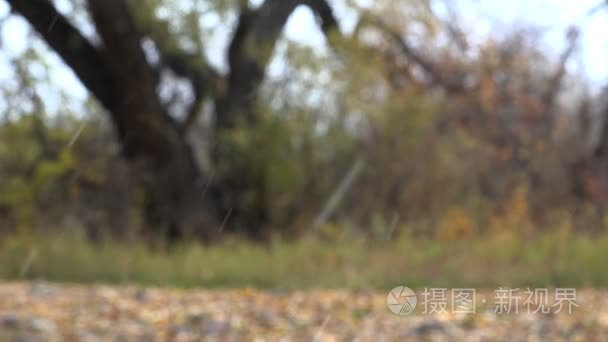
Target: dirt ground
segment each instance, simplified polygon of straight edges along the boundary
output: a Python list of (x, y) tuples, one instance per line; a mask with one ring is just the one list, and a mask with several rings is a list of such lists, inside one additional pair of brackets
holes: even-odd
[(608, 341), (608, 290), (578, 289), (571, 314), (565, 305), (558, 314), (555, 300), (551, 302), (551, 312), (532, 314), (529, 306), (523, 305), (524, 299), (513, 301), (509, 308), (497, 303), (495, 290), (476, 290), (474, 312), (456, 313), (449, 296), (445, 297), (446, 306), (422, 296), (423, 290), (415, 290), (418, 297), (418, 308), (413, 313), (401, 315), (392, 313), (386, 304), (389, 291), (319, 290), (293, 291), (264, 291), (248, 289), (228, 290), (193, 289), (189, 290), (124, 287), (64, 285), (41, 282), (29, 283), (0, 283), (0, 341), (243, 341), (394, 341), (398, 340), (445, 341), (463, 340), (474, 341)]

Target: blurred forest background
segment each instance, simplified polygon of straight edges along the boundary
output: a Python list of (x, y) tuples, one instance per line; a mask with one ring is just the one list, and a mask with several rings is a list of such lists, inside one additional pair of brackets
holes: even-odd
[[(499, 32), (481, 33), (448, 1), (428, 0), (359, 2), (315, 0), (216, 1), (122, 0), (5, 0), (11, 10), (1, 21), (20, 16), (28, 23), (27, 48), (10, 58), (11, 78), (0, 83), (0, 244), (11, 235), (28, 236), (77, 233), (96, 243), (108, 238), (119, 241), (180, 241), (194, 238), (209, 243), (236, 236), (260, 241), (289, 240), (315, 235), (326, 242), (352, 235), (370, 241), (398, 240), (400, 236), (427, 241), (453, 241), (490, 236), (527, 241), (547, 233), (574, 234), (605, 245), (608, 220), (608, 90), (596, 88), (573, 67), (580, 56), (580, 22), (563, 31), (563, 50), (549, 49), (543, 41), (543, 28), (519, 24)], [(288, 19), (299, 5), (313, 12), (326, 48), (313, 48), (288, 39), (282, 34)], [(57, 56), (71, 69), (87, 91), (84, 100), (54, 83), (49, 60)], [(228, 27), (231, 31), (228, 47), (220, 51), (215, 38)], [(598, 0), (597, 7), (589, 8), (588, 16), (605, 15), (608, 5)], [(223, 56), (224, 67), (218, 69), (209, 62), (210, 55)], [(33, 255), (25, 251), (20, 260)]]

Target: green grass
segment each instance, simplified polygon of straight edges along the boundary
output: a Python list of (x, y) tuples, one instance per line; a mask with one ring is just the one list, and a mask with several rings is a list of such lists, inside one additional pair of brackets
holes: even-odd
[(495, 287), (500, 286), (537, 287), (541, 286), (602, 287), (608, 286), (608, 234), (593, 237), (561, 232), (545, 234), (534, 238), (490, 236), (460, 241), (442, 242), (429, 239), (413, 239), (404, 237), (388, 242), (371, 242), (358, 238), (349, 238), (330, 242), (308, 237), (297, 241), (278, 241), (266, 246), (231, 240), (214, 246), (189, 243), (178, 246), (169, 251), (161, 249), (153, 250), (139, 243), (111, 242), (93, 245), (78, 237), (57, 236), (51, 237), (14, 236), (0, 240), (0, 278), (6, 280), (23, 280), (40, 279), (62, 282), (132, 284), (152, 286), (201, 287), (251, 287), (281, 289), (308, 288), (390, 288), (401, 284), (416, 287)]

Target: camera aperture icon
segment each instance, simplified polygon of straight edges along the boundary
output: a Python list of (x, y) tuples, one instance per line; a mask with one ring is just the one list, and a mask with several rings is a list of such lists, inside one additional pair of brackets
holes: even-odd
[(404, 286), (399, 286), (392, 289), (389, 293), (387, 297), (387, 305), (390, 311), (397, 315), (406, 315), (412, 312), (416, 308), (417, 302), (417, 297), (415, 293), (411, 288)]

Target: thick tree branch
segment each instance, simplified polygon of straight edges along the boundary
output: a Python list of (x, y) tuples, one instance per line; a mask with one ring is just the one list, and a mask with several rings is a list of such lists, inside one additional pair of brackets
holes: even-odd
[[(75, 73), (85, 86), (101, 103), (107, 109), (112, 112), (117, 108), (118, 100), (118, 94), (107, 84), (112, 84), (113, 80), (99, 50), (86, 39), (48, 0), (6, 0), (14, 11), (23, 16), (51, 47)], [(119, 129), (124, 135), (124, 127), (119, 125)]]
[(218, 104), (216, 124), (221, 128), (233, 127), (239, 120), (250, 121), (254, 120), (253, 107), (255, 103), (255, 94), (263, 79), (266, 67), (271, 57), (277, 41), (289, 17), (298, 5), (307, 5), (320, 20), (321, 27), (327, 36), (331, 37), (338, 29), (337, 22), (329, 5), (326, 0), (266, 0), (260, 7), (254, 10), (246, 9), (242, 11), (239, 21), (229, 48), (228, 57), (230, 72), (226, 89)]
[(176, 130), (166, 128), (173, 124), (161, 104), (156, 91), (156, 84), (153, 71), (147, 62), (145, 55), (140, 43), (141, 39), (127, 5), (124, 0), (89, 0), (90, 11), (97, 30), (102, 39), (104, 46), (104, 57), (114, 81), (114, 88), (122, 95), (119, 111), (124, 114), (123, 120), (130, 129), (131, 134), (126, 138), (125, 145), (127, 156), (136, 152), (131, 149), (154, 149), (159, 159), (167, 158), (172, 153), (166, 149), (173, 144), (169, 141), (177, 141)]
[(313, 12), (317, 18), (320, 22), (320, 26), (322, 30), (327, 36), (331, 36), (334, 32), (339, 30), (338, 23), (332, 9), (326, 0), (303, 0), (302, 3), (303, 5), (307, 5)]

